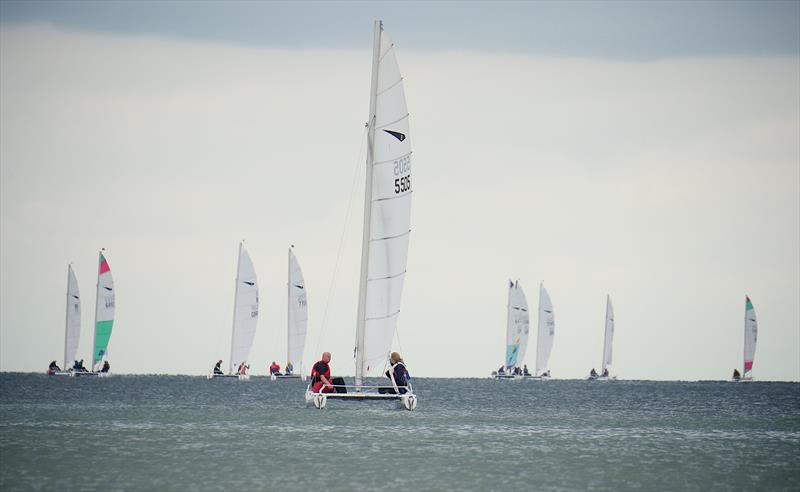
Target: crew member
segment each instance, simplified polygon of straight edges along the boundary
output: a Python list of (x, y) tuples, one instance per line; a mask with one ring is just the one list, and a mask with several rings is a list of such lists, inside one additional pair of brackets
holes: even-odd
[(312, 368), (311, 377), (311, 388), (313, 393), (329, 393), (334, 391), (333, 385), (331, 379), (330, 367), (329, 365), (331, 358), (330, 352), (324, 352), (320, 361), (316, 362)]
[(221, 368), (222, 360), (219, 360), (215, 365), (213, 369), (213, 374), (217, 375), (221, 375), (224, 374)]

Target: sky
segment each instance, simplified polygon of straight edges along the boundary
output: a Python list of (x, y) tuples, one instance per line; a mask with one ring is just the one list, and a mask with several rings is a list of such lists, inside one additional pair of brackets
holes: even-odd
[[(260, 319), (251, 358), (254, 374), (264, 374), (272, 359), (284, 363), (286, 348), (286, 249), (292, 243), (305, 275), (310, 315), (306, 365), (330, 349), (335, 374), (352, 375), (363, 199), (364, 129), (368, 108), (373, 19), (380, 18), (395, 43), (409, 106), (415, 171), (409, 258), (396, 346), (416, 377), (483, 377), (503, 363), (508, 279), (519, 279), (534, 309), (542, 281), (554, 302), (556, 336), (550, 366), (554, 377), (577, 378), (600, 366), (606, 294), (614, 301), (616, 321), (613, 373), (624, 379), (723, 379), (742, 364), (744, 297), (750, 295), (760, 321), (754, 375), (761, 380), (800, 380), (800, 2), (344, 2), (5, 2), (0, 3), (0, 371), (41, 371), (62, 354), (67, 264), (72, 262), (81, 289), (84, 315), (79, 356), (89, 359), (98, 249), (104, 247), (115, 279), (117, 312), (109, 353), (114, 373), (204, 374), (228, 355), (237, 248), (243, 238), (259, 277)], [(533, 337), (526, 361), (533, 365)]]

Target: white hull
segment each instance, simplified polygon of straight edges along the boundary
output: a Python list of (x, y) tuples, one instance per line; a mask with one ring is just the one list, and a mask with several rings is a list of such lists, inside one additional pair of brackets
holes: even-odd
[(208, 380), (214, 379), (225, 378), (236, 379), (245, 381), (250, 379), (250, 375), (227, 374), (215, 374), (211, 373), (206, 376)]
[(363, 401), (393, 401), (397, 402), (397, 407), (412, 411), (417, 407), (417, 397), (412, 391), (405, 394), (382, 394), (377, 392), (377, 387), (373, 386), (367, 387), (361, 387), (362, 391), (356, 391), (359, 387), (349, 386), (344, 387), (348, 389), (348, 393), (312, 393), (308, 387), (305, 394), (305, 401), (307, 406), (314, 407), (321, 410), (325, 408), (328, 400)]
[(307, 380), (305, 375), (295, 374), (291, 374), (293, 375), (271, 375), (269, 376), (270, 380), (275, 381), (281, 379), (299, 379), (303, 381)]
[(499, 380), (532, 380), (537, 381), (548, 380), (551, 378), (548, 376), (544, 376), (522, 375), (494, 375), (489, 377), (490, 379)]

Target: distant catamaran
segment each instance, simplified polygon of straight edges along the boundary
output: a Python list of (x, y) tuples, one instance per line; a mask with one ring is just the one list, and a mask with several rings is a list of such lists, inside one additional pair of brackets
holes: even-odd
[(108, 347), (111, 337), (115, 313), (115, 298), (114, 283), (111, 271), (103, 250), (99, 251), (99, 262), (97, 282), (95, 317), (95, 325), (92, 358), (92, 374), (99, 374), (100, 366), (108, 357)]
[(348, 393), (312, 393), (310, 385), (306, 392), (306, 401), (319, 408), (324, 408), (327, 399), (400, 400), (407, 410), (414, 410), (417, 401), (410, 384), (405, 395), (380, 393), (378, 387), (365, 385), (365, 379), (370, 376), (382, 376), (386, 369), (400, 311), (401, 296), (406, 269), (410, 231), (411, 189), (411, 153), (409, 119), (401, 76), (393, 44), (385, 32), (381, 21), (374, 21), (374, 31), (372, 72), (368, 134), (360, 282), (357, 318), (355, 357), (355, 385), (337, 388)]
[(548, 369), (549, 361), (554, 341), (554, 312), (552, 303), (550, 297), (542, 283), (540, 283), (540, 290), (538, 316), (537, 347), (534, 378), (547, 379), (551, 376)]
[(218, 374), (212, 373), (208, 375), (209, 379), (221, 377), (234, 377), (244, 380), (249, 379), (249, 374), (239, 374), (238, 369), (241, 364), (246, 364), (252, 347), (256, 330), (259, 312), (258, 288), (256, 274), (251, 260), (242, 242), (240, 242), (239, 247), (237, 265), (237, 274), (235, 286), (234, 306), (229, 364), (229, 370), (227, 374)]
[(527, 348), (529, 336), (529, 314), (527, 301), (523, 290), (518, 280), (514, 282), (509, 280), (507, 308), (506, 347), (502, 373), (493, 372), (492, 376), (497, 379), (515, 379), (515, 369), (519, 369), (524, 359)]
[(287, 308), (287, 363), (284, 375), (272, 375), (271, 379), (292, 378), (300, 378), (305, 380), (305, 370), (303, 362), (303, 357), (307, 332), (308, 317), (307, 292), (302, 271), (291, 246), (288, 252)]
[(81, 314), (81, 310), (80, 295), (77, 281), (71, 264), (69, 264), (66, 297), (65, 331), (64, 354), (62, 370), (58, 371), (47, 371), (51, 375), (71, 375), (70, 369), (74, 363), (78, 348), (80, 336)]
[(606, 381), (616, 379), (616, 377), (609, 376), (608, 370), (608, 366), (612, 364), (612, 350), (614, 331), (614, 316), (613, 307), (610, 298), (610, 294), (607, 297), (607, 302), (605, 320), (603, 353), (602, 357), (601, 372), (600, 374), (590, 374), (588, 379), (593, 380)]
[(756, 347), (758, 326), (756, 314), (752, 302), (748, 296), (746, 296), (745, 309), (744, 330), (743, 371), (741, 376), (741, 380), (748, 381), (752, 380), (752, 372)]

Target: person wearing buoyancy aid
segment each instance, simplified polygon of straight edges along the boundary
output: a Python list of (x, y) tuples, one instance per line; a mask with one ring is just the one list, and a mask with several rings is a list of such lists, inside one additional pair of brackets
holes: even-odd
[(312, 368), (311, 377), (311, 389), (313, 393), (329, 393), (335, 391), (331, 382), (331, 376), (329, 363), (331, 359), (331, 355), (330, 352), (324, 352), (320, 361), (316, 362)]
[(398, 352), (392, 352), (390, 356), (391, 376), (388, 370), (386, 374), (391, 380), (393, 375), (394, 383), (397, 387), (398, 394), (404, 394), (408, 392), (408, 385), (411, 378), (408, 372), (403, 360)]

